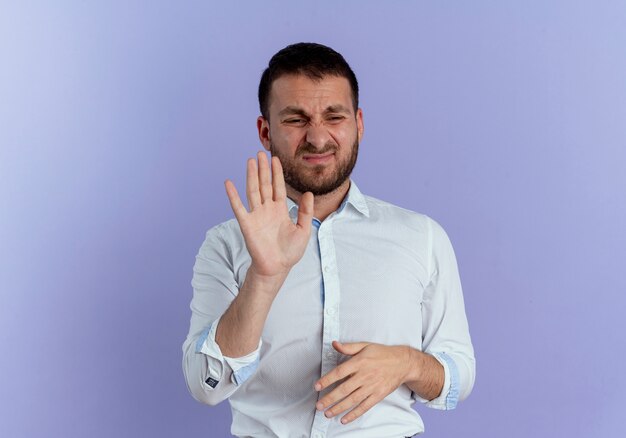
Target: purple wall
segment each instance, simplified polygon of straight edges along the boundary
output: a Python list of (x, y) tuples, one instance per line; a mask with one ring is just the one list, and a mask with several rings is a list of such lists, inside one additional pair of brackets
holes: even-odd
[(342, 51), (359, 76), (366, 129), (354, 178), (365, 193), (432, 216), (446, 228), (457, 250), (477, 359), (477, 382), (472, 396), (455, 411), (444, 413), (418, 408), (426, 423), (428, 437), (608, 437), (622, 430), (623, 395), (626, 390), (623, 316), (626, 306), (626, 7), (622, 1), (560, 1), (549, 2), (393, 2), (353, 1), (298, 4), (283, 2), (188, 2), (64, 2), (16, 2), (0, 5), (0, 426), (0, 437), (118, 437), (229, 436), (230, 412), (227, 403), (213, 408), (196, 403), (186, 391), (181, 369), (181, 345), (187, 333), (193, 260), (208, 228), (232, 216), (221, 182), (231, 177), (243, 188), (246, 159), (260, 148), (255, 129), (257, 81), (270, 56), (288, 43), (313, 39)]

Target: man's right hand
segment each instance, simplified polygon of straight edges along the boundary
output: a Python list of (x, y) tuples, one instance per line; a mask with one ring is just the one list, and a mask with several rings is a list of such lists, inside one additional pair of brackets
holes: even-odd
[(226, 190), (231, 206), (244, 237), (247, 248), (252, 260), (250, 268), (256, 275), (269, 278), (285, 278), (292, 267), (302, 258), (310, 237), (314, 203), (314, 195), (310, 192), (304, 193), (300, 199), (297, 223), (293, 223), (288, 213), (286, 198), (286, 190), (281, 163), (277, 156), (272, 157), (271, 179), (269, 164), (265, 152), (259, 151), (258, 156), (258, 168), (256, 159), (250, 158), (247, 163), (247, 195), (249, 211), (244, 206), (233, 183), (229, 180), (225, 181)]

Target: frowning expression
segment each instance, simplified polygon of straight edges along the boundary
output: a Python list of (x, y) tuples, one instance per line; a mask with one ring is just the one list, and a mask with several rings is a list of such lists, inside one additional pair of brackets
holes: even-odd
[(351, 88), (347, 79), (335, 76), (327, 76), (320, 80), (314, 80), (302, 75), (284, 75), (275, 80), (272, 85), (269, 102), (269, 120), (259, 116), (257, 123), (260, 138), (265, 148), (280, 159), (283, 168), (286, 183), (300, 193), (311, 191), (315, 195), (322, 195), (333, 191), (346, 182), (354, 167), (358, 153), (358, 146), (363, 133), (362, 110), (358, 109), (355, 114), (352, 102)]

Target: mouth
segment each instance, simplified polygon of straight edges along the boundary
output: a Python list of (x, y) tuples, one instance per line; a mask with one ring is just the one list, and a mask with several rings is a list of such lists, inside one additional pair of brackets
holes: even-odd
[(326, 163), (330, 161), (334, 155), (334, 151), (329, 153), (323, 154), (308, 154), (303, 156), (303, 159), (307, 162), (313, 164), (321, 164)]

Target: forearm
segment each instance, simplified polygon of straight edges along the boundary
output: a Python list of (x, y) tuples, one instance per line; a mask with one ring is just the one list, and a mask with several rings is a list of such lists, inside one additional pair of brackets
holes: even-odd
[(266, 277), (256, 274), (252, 265), (248, 270), (245, 281), (238, 294), (221, 318), (217, 327), (215, 340), (224, 356), (231, 357), (241, 357), (253, 351), (257, 348), (270, 308), (277, 293), (286, 278), (286, 274), (278, 277)]
[(445, 379), (445, 372), (443, 367), (440, 362), (431, 355), (409, 347), (409, 351), (409, 357), (410, 367), (405, 384), (416, 394), (426, 400), (433, 400), (441, 394)]

